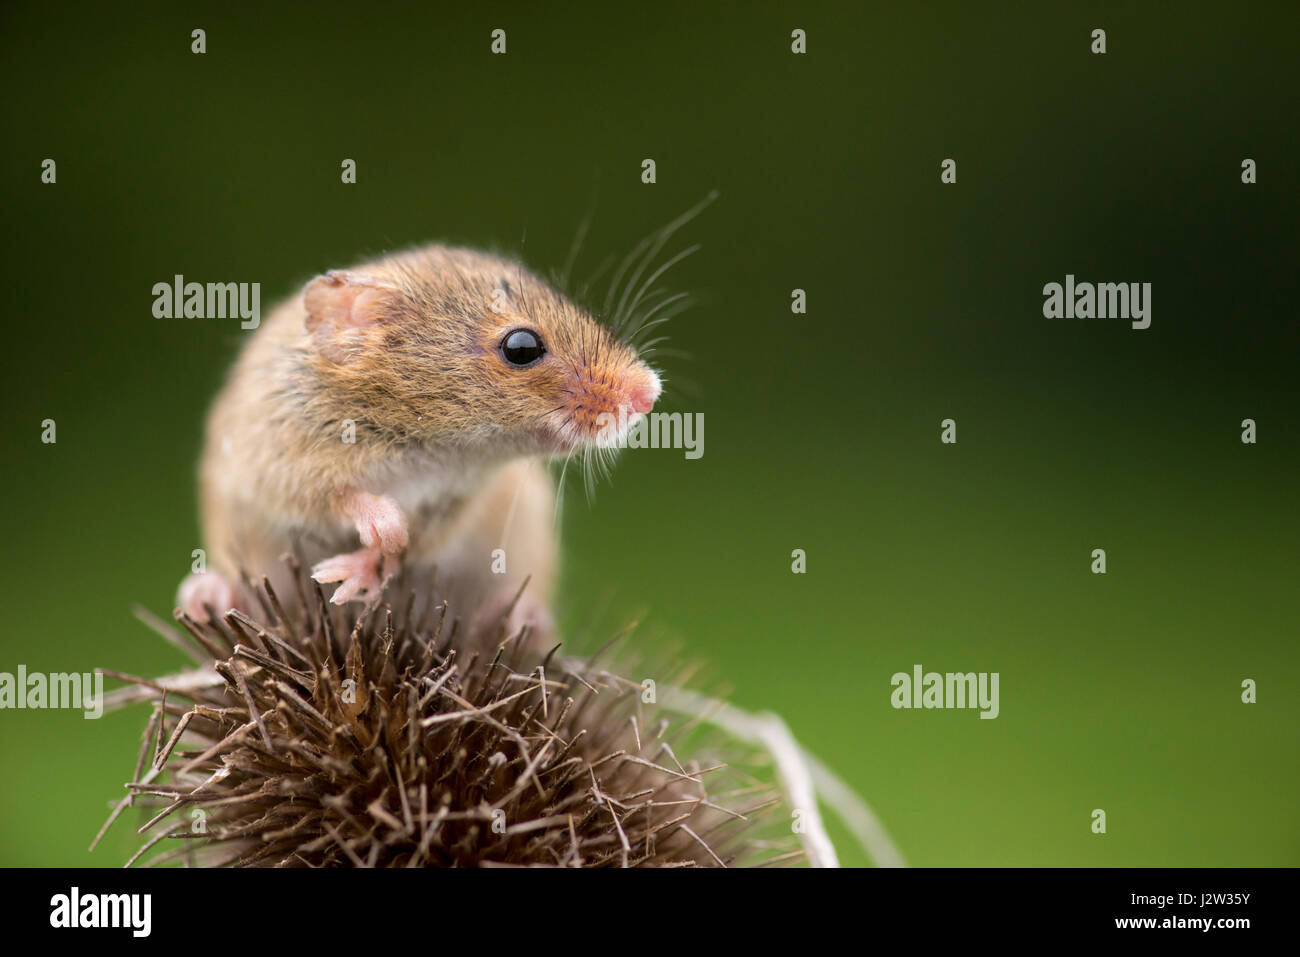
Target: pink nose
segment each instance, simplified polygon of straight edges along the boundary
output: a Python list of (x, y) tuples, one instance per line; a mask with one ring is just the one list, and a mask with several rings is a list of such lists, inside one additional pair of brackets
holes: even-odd
[(632, 390), (629, 395), (630, 404), (635, 412), (645, 414), (651, 411), (660, 392), (658, 384), (652, 384), (638, 387)]

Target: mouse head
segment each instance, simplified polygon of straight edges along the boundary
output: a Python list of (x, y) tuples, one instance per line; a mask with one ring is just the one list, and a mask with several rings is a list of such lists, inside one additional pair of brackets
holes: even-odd
[(310, 282), (302, 298), (312, 361), (343, 404), (356, 403), (353, 419), (389, 436), (482, 448), (485, 454), (566, 453), (589, 447), (616, 445), (641, 416), (650, 412), (661, 391), (658, 375), (606, 327), (516, 262), (469, 250), (435, 246), (348, 271), (329, 273)]

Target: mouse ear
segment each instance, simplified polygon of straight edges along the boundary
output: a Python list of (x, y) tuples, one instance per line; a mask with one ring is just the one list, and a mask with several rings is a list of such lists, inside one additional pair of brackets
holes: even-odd
[(376, 278), (347, 271), (331, 271), (312, 280), (303, 292), (304, 325), (319, 353), (337, 363), (344, 363), (356, 347), (362, 345), (360, 333), (382, 319), (384, 295), (389, 286)]

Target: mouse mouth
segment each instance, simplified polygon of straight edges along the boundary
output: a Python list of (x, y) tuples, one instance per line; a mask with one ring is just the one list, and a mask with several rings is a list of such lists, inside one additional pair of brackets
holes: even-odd
[(540, 426), (539, 433), (543, 445), (549, 453), (566, 454), (589, 447), (613, 449), (620, 448), (633, 428), (645, 417), (643, 413), (636, 411), (626, 404), (622, 404), (616, 411), (603, 411), (579, 417), (557, 414), (547, 417)]

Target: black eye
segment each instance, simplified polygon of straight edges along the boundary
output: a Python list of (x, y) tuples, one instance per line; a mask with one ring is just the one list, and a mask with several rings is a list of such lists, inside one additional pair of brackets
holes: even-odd
[(507, 362), (514, 366), (523, 367), (533, 364), (545, 355), (546, 350), (540, 338), (535, 332), (525, 329), (518, 329), (508, 333), (502, 342), (501, 347), (502, 353)]

